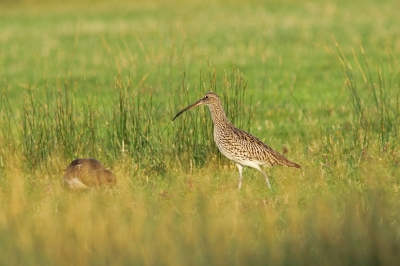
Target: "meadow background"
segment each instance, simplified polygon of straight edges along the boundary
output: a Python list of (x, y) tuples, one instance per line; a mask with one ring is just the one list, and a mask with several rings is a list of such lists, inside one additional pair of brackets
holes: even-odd
[[(270, 265), (395, 265), (400, 263), (399, 140), (400, 106), (399, 102), (400, 2), (392, 0), (333, 1), (236, 1), (156, 1), (4, 1), (0, 2), (0, 258), (5, 265)], [(172, 122), (172, 118), (180, 109), (197, 100), (207, 91), (214, 91), (221, 95), (228, 116), (235, 125), (252, 133), (275, 149), (303, 166), (301, 170), (278, 167), (267, 169), (273, 189), (269, 190), (261, 174), (253, 169), (245, 169), (242, 190), (237, 192), (237, 168), (220, 155), (213, 141), (211, 119), (206, 107), (196, 107)], [(74, 158), (95, 157), (118, 176), (118, 184), (113, 190), (97, 189), (81, 193), (71, 193), (63, 188), (61, 180), (64, 170)]]

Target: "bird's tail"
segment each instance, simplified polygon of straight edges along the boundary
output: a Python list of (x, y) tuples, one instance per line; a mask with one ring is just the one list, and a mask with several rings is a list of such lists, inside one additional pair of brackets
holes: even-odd
[(273, 152), (275, 156), (274, 156), (276, 160), (275, 164), (286, 166), (289, 167), (300, 168), (302, 167), (298, 164), (291, 161), (284, 156), (279, 153), (275, 151), (273, 151)]
[(287, 165), (288, 167), (301, 168), (301, 165), (298, 164), (290, 161), (289, 160)]

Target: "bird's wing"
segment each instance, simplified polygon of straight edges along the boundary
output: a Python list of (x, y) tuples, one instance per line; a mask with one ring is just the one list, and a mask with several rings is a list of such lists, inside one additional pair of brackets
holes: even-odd
[(259, 162), (261, 164), (265, 164), (271, 166), (277, 165), (296, 166), (284, 156), (267, 145), (253, 135), (249, 133), (239, 129), (235, 128), (232, 135), (232, 144), (237, 147), (239, 147), (243, 154), (244, 159), (255, 161)]

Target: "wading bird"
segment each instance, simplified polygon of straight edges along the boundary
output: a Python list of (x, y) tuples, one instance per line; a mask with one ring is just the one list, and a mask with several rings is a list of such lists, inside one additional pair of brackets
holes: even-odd
[(261, 172), (264, 176), (269, 188), (271, 187), (267, 174), (260, 168), (260, 165), (266, 165), (270, 167), (277, 165), (281, 165), (289, 167), (302, 168), (299, 164), (292, 162), (282, 155), (265, 144), (256, 137), (249, 133), (235, 127), (226, 117), (220, 98), (216, 93), (209, 92), (204, 95), (203, 98), (178, 112), (172, 120), (173, 121), (184, 112), (196, 106), (203, 105), (207, 105), (209, 108), (214, 126), (214, 140), (218, 148), (223, 155), (236, 164), (239, 172), (239, 178), (238, 189), (241, 189), (242, 179), (242, 171), (244, 166), (248, 166), (256, 169)]
[(106, 185), (110, 187), (115, 186), (117, 181), (115, 175), (104, 167), (98, 160), (94, 159), (74, 159), (71, 163), (67, 168), (63, 177), (64, 183), (67, 186), (71, 189), (75, 190), (84, 189), (91, 187), (98, 187), (102, 185)]

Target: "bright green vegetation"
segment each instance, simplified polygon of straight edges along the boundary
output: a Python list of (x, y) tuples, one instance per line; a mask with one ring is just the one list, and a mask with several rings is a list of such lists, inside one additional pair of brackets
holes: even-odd
[[(95, 3), (79, 1), (52, 3), (44, 1), (3, 1), (0, 5), (0, 148), (0, 258), (7, 265), (266, 265), (397, 265), (400, 261), (400, 197), (399, 134), (400, 126), (399, 1), (231, 1), (120, 1)], [(236, 191), (238, 173), (234, 165), (220, 155), (212, 139), (212, 125), (207, 107), (198, 107), (171, 121), (176, 112), (211, 90), (220, 94), (229, 117), (235, 125), (250, 132), (303, 167), (300, 171), (279, 167), (266, 169), (274, 188), (270, 191), (259, 172), (245, 168), (242, 191)], [(114, 190), (99, 189), (81, 193), (72, 193), (63, 189), (61, 178), (67, 165), (76, 157), (95, 157), (118, 176), (118, 184)]]

